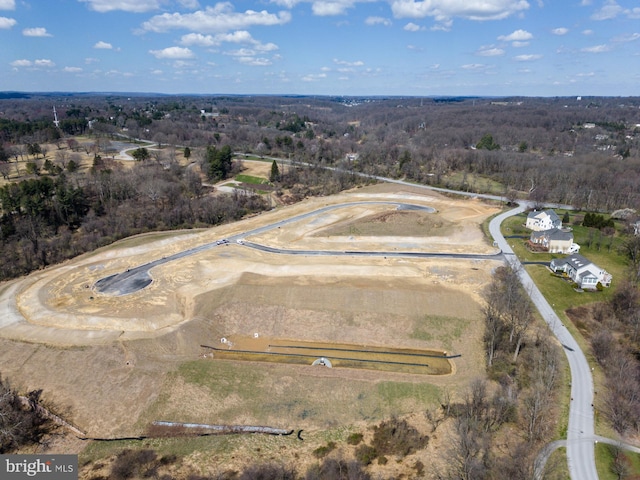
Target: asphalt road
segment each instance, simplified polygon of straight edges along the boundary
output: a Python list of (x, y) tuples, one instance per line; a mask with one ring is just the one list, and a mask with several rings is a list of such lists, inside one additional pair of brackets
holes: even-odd
[[(125, 295), (133, 293), (147, 287), (152, 281), (150, 270), (157, 266), (228, 243), (244, 243), (244, 238), (278, 228), (293, 222), (320, 215), (329, 211), (352, 206), (377, 204), (388, 205), (395, 205), (398, 210), (419, 210), (434, 213), (435, 209), (431, 207), (400, 202), (377, 202), (373, 201), (367, 202), (362, 201), (328, 206), (245, 232), (209, 243), (132, 268), (120, 273), (105, 277), (97, 281), (94, 286), (99, 293), (111, 295)], [(366, 255), (370, 252), (354, 252), (348, 252), (349, 255)], [(295, 253), (296, 251), (281, 249), (280, 253)], [(408, 252), (403, 256), (418, 256), (413, 252)], [(334, 252), (334, 254), (340, 255), (348, 254), (345, 252)], [(400, 256), (396, 251), (388, 255)], [(314, 254), (313, 251), (305, 251), (309, 255)], [(256, 243), (254, 248), (260, 247)], [(274, 252), (279, 249), (273, 249)], [(269, 247), (261, 247), (265, 249)]]
[(571, 396), (566, 445), (569, 470), (572, 480), (598, 480), (598, 475), (596, 469), (594, 447), (596, 437), (594, 437), (593, 386), (591, 370), (585, 356), (580, 347), (543, 296), (514, 253), (508, 242), (502, 235), (500, 231), (500, 224), (507, 218), (524, 211), (529, 206), (524, 203), (518, 207), (494, 217), (490, 223), (489, 229), (492, 236), (510, 264), (516, 269), (523, 286), (530, 296), (533, 302), (553, 333), (564, 347), (571, 372)]

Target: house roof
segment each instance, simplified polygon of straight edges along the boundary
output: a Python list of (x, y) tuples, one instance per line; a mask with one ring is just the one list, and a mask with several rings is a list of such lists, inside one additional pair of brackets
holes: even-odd
[(602, 270), (598, 266), (583, 256), (577, 253), (576, 253), (562, 259), (556, 259), (552, 260), (553, 264), (558, 267), (567, 264), (571, 265), (576, 271), (591, 270), (589, 271), (598, 270)]
[(556, 214), (554, 210), (550, 209), (542, 211), (533, 211), (528, 214), (528, 218), (542, 218), (545, 216), (549, 216), (552, 222), (556, 223), (555, 222), (560, 220), (559, 216)]
[(539, 231), (535, 231), (531, 233), (531, 238), (539, 238), (546, 237), (550, 240), (561, 241), (573, 241), (573, 235), (572, 231), (568, 229), (553, 228), (547, 230)]

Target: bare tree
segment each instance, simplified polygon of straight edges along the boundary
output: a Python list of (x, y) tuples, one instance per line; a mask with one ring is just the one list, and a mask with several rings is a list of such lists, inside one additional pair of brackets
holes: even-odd
[(69, 151), (67, 150), (57, 150), (55, 153), (55, 157), (56, 163), (63, 169), (67, 168), (66, 167), (67, 162), (69, 159)]

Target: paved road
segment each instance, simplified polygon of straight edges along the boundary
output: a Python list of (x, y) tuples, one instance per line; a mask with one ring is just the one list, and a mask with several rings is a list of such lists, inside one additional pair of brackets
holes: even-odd
[[(288, 224), (325, 213), (329, 211), (352, 206), (379, 204), (396, 206), (398, 210), (420, 210), (432, 213), (436, 211), (431, 207), (400, 202), (377, 202), (373, 201), (367, 202), (362, 201), (343, 204), (326, 206), (320, 209), (302, 214), (239, 234), (183, 251), (127, 270), (101, 279), (95, 283), (95, 287), (98, 292), (111, 295), (124, 295), (133, 293), (146, 287), (153, 281), (149, 272), (154, 267), (228, 243), (244, 243), (244, 238), (278, 228)], [(405, 256), (414, 256), (417, 254), (409, 252)], [(359, 254), (354, 251), (348, 253), (354, 255)], [(279, 253), (288, 253), (283, 250)], [(361, 252), (362, 255), (369, 252)]]
[(541, 315), (564, 348), (569, 364), (571, 372), (571, 396), (566, 444), (568, 462), (570, 474), (573, 480), (598, 480), (595, 462), (594, 445), (595, 441), (594, 432), (593, 393), (593, 384), (591, 371), (585, 356), (580, 347), (543, 296), (514, 253), (508, 242), (502, 235), (500, 231), (500, 224), (507, 218), (524, 211), (529, 206), (523, 202), (519, 207), (503, 213), (497, 216), (490, 222), (489, 229), (492, 236), (511, 265), (517, 270), (523, 286), (530, 296)]

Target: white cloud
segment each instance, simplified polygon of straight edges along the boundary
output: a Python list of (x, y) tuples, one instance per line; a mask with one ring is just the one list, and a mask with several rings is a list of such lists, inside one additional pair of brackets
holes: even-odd
[(582, 31), (582, 34), (586, 36), (589, 36), (594, 34), (594, 31), (590, 29), (586, 29)]
[(188, 48), (173, 46), (175, 47), (170, 47), (160, 50), (150, 50), (149, 52), (157, 58), (160, 59), (188, 59), (194, 57), (194, 53)]
[(490, 47), (481, 47), (476, 53), (477, 55), (482, 56), (500, 56), (505, 54), (505, 50), (501, 49), (502, 48)]
[(403, 27), (403, 28), (405, 31), (409, 31), (414, 32), (422, 30), (422, 27), (412, 22), (410, 22)]
[(517, 41), (513, 41), (515, 42), (512, 42), (512, 46), (516, 48), (519, 48), (527, 46), (531, 43), (529, 42)]
[(582, 48), (581, 51), (587, 53), (601, 53), (608, 52), (610, 49), (609, 45), (601, 44), (599, 45)]
[(0, 17), (0, 29), (8, 29), (13, 27), (17, 22), (15, 19), (11, 18), (4, 17)]
[(22, 30), (24, 31), (22, 32), (24, 36), (33, 37), (52, 37), (52, 35), (46, 31), (46, 28), (42, 27), (36, 27), (32, 28), (28, 28)]
[(34, 61), (34, 65), (38, 67), (45, 67), (50, 68), (55, 66), (55, 63), (49, 59), (37, 59)]
[(88, 3), (90, 9), (102, 13), (119, 10), (128, 12), (139, 13), (147, 12), (152, 10), (156, 10), (160, 8), (160, 2), (157, 0), (77, 0), (83, 3)]
[(312, 10), (315, 15), (320, 16), (329, 16), (340, 15), (345, 14), (347, 9), (353, 6), (354, 2), (341, 0), (335, 1), (327, 1), (321, 0), (319, 1), (314, 1), (312, 4)]
[(603, 7), (594, 13), (591, 17), (592, 20), (599, 20), (597, 21), (612, 19), (622, 13), (625, 10), (613, 0), (608, 0)]
[(200, 7), (198, 0), (179, 0), (179, 3), (185, 8), (194, 10)]
[(98, 49), (113, 49), (113, 47), (110, 43), (102, 41), (99, 41), (95, 44), (94, 44), (93, 48)]
[(156, 15), (142, 25), (144, 30), (158, 32), (163, 32), (173, 29), (182, 29), (197, 32), (223, 32), (242, 29), (257, 25), (265, 26), (280, 25), (287, 23), (291, 20), (291, 13), (284, 11), (274, 14), (264, 10), (259, 12), (251, 10), (243, 12), (235, 12), (232, 3), (224, 2), (192, 13), (184, 14), (179, 13)]
[(532, 61), (540, 59), (543, 57), (541, 54), (522, 54), (524, 55), (520, 55), (513, 57), (515, 61), (523, 62)]
[(83, 71), (83, 69), (79, 67), (72, 67), (66, 66), (68, 67), (64, 67), (63, 71), (69, 73), (78, 73)]
[(205, 35), (198, 33), (192, 33), (181, 36), (180, 44), (186, 46), (212, 47), (219, 46), (223, 43), (249, 44), (256, 50), (263, 52), (278, 50), (278, 46), (272, 43), (268, 43), (264, 44), (253, 38), (248, 31), (240, 30), (230, 33), (218, 34), (214, 36), (210, 35)]
[(0, 0), (0, 10), (15, 10), (15, 0)]
[(481, 70), (487, 68), (487, 66), (483, 64), (479, 64), (475, 63), (477, 64), (466, 64), (461, 66), (462, 69), (469, 70)]
[(24, 59), (19, 59), (21, 60), (16, 60), (10, 63), (10, 65), (17, 68), (18, 67), (29, 67), (33, 64), (32, 63), (30, 60)]
[(302, 80), (306, 82), (312, 82), (327, 78), (327, 75), (323, 73), (319, 73), (321, 74), (309, 74), (302, 77)]
[(498, 40), (509, 42), (517, 42), (515, 41), (521, 42), (531, 40), (534, 36), (529, 32), (525, 30), (519, 29), (508, 35), (504, 35), (498, 36)]
[(552, 34), (560, 36), (566, 35), (568, 32), (569, 31), (568, 28), (562, 27), (557, 27), (559, 28), (552, 29), (551, 32)]
[(251, 66), (268, 66), (272, 64), (272, 60), (266, 58), (244, 57), (240, 56), (235, 59), (240, 63)]
[(630, 34), (625, 34), (617, 36), (612, 39), (615, 42), (619, 42), (623, 43), (630, 42), (640, 39), (640, 33), (634, 33)]
[(286, 8), (291, 9), (299, 3), (302, 1), (300, 0), (270, 0), (270, 3), (274, 3), (275, 4)]
[(220, 44), (215, 39), (212, 35), (205, 35), (198, 33), (189, 33), (181, 37), (180, 44), (186, 46), (192, 46), (207, 47), (216, 46)]
[(496, 20), (506, 18), (529, 8), (529, 3), (525, 0), (406, 0), (392, 0), (391, 5), (393, 14), (398, 18), (415, 18), (434, 17), (437, 22), (448, 22), (453, 16), (472, 20)]
[(365, 24), (370, 26), (379, 25), (389, 26), (393, 23), (388, 19), (383, 17), (371, 16), (366, 18), (365, 23)]
[(311, 3), (312, 12), (318, 16), (324, 16), (341, 15), (346, 13), (347, 9), (354, 7), (358, 3), (368, 3), (378, 1), (376, 0), (270, 0), (271, 3), (290, 9), (299, 4), (300, 3)]
[(362, 61), (355, 61), (351, 62), (342, 60), (340, 60), (333, 58), (333, 62), (338, 65), (350, 67), (357, 67), (364, 66), (364, 62)]
[(256, 51), (255, 51), (251, 49), (241, 48), (242, 49), (228, 51), (224, 53), (227, 55), (241, 57), (251, 57), (256, 55)]

